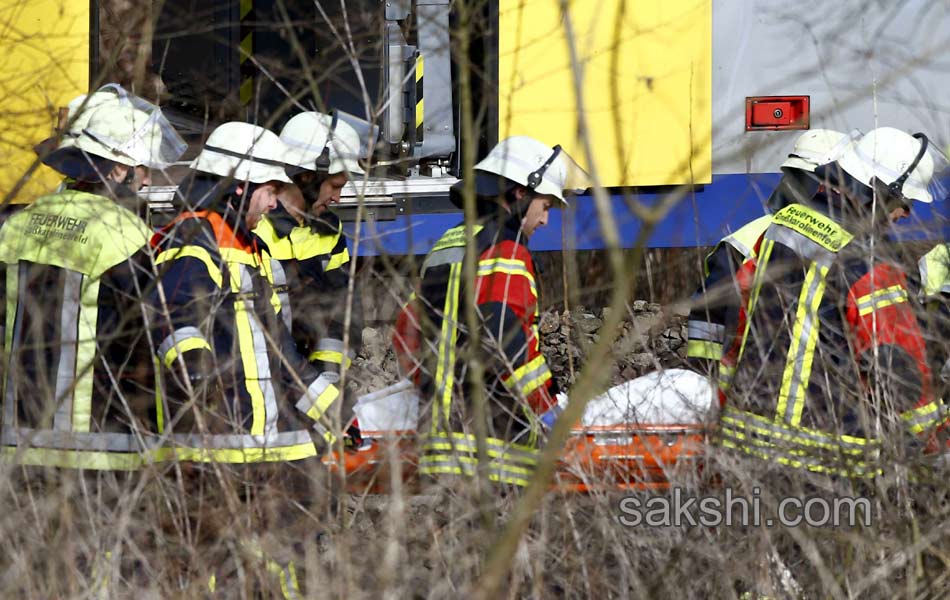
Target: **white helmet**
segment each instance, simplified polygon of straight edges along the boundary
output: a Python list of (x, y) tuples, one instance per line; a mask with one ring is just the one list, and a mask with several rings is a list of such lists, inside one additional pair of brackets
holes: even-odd
[(148, 148), (148, 154), (137, 154), (141, 161), (137, 163), (154, 169), (164, 169), (178, 160), (187, 148), (187, 144), (163, 114), (159, 107), (139, 97), (129, 93), (119, 84), (110, 83), (103, 86), (89, 96), (82, 95), (71, 101), (67, 107), (67, 128), (59, 147), (69, 147), (74, 144), (69, 140), (77, 137), (87, 125), (97, 109), (109, 106), (121, 106), (133, 108), (146, 116), (145, 122), (135, 118), (138, 128), (129, 139), (137, 138), (135, 142), (140, 148)]
[(159, 156), (162, 142), (162, 130), (150, 118), (147, 114), (128, 105), (112, 102), (108, 102), (100, 105), (89, 114), (84, 127), (76, 133), (75, 137), (65, 138), (59, 148), (75, 147), (94, 155), (128, 166), (150, 165), (155, 164), (154, 157)]
[(257, 183), (276, 181), (291, 183), (285, 172), (287, 148), (277, 135), (264, 128), (244, 122), (228, 122), (217, 127), (210, 135), (200, 153), (188, 166), (195, 171)]
[(131, 167), (142, 165), (150, 166), (160, 153), (163, 137), (161, 128), (145, 113), (134, 108), (130, 105), (106, 101), (84, 116), (85, 127), (63, 138), (57, 148), (51, 152), (41, 151), (41, 161), (66, 176), (84, 180), (101, 178), (108, 166), (89, 159), (93, 156)]
[(494, 174), (526, 187), (541, 195), (551, 195), (559, 199), (565, 206), (564, 190), (574, 189), (570, 179), (576, 176), (579, 169), (571, 157), (558, 146), (551, 147), (533, 138), (526, 136), (514, 136), (501, 141), (489, 152), (487, 156), (475, 165), (474, 169), (479, 172)]
[(871, 131), (839, 157), (837, 161), (842, 169), (861, 183), (870, 186), (874, 179), (888, 186), (891, 193), (900, 194), (907, 198), (924, 203), (933, 203), (933, 197), (928, 189), (934, 172), (934, 159), (928, 152), (929, 141), (923, 133), (910, 134), (894, 128), (883, 127)]
[(303, 112), (290, 119), (281, 132), (280, 138), (288, 148), (286, 162), (310, 171), (321, 171), (332, 175), (343, 172), (359, 175), (364, 173), (358, 161), (360, 154), (360, 137), (357, 131), (348, 123), (339, 119), (335, 112), (331, 115), (315, 112)]
[(792, 151), (785, 162), (780, 166), (784, 170), (792, 168), (810, 172), (814, 172), (817, 167), (834, 161), (848, 148), (860, 133), (856, 131), (850, 135), (838, 131), (826, 129), (812, 129), (799, 136)]
[(78, 134), (87, 124), (92, 113), (96, 108), (108, 104), (120, 104), (119, 96), (113, 91), (108, 90), (106, 91), (97, 91), (89, 95), (85, 94), (79, 96), (69, 102), (67, 106), (66, 121), (62, 125), (66, 126), (66, 132)]

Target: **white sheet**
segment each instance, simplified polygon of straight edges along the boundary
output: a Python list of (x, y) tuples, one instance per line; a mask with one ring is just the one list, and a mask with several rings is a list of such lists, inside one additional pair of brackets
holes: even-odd
[(716, 393), (707, 378), (691, 371), (680, 369), (669, 369), (648, 374), (613, 387), (605, 393), (592, 399), (587, 406), (582, 420), (583, 426), (606, 426), (622, 424), (661, 425), (702, 423), (712, 407)]
[[(648, 374), (618, 385), (588, 402), (582, 421), (583, 426), (606, 426), (630, 424), (648, 425), (701, 424), (712, 406), (716, 395), (707, 378), (691, 371), (680, 369), (671, 369)], [(403, 379), (396, 384), (360, 397), (354, 409), (363, 431), (411, 431), (417, 429), (420, 400), (412, 383)]]

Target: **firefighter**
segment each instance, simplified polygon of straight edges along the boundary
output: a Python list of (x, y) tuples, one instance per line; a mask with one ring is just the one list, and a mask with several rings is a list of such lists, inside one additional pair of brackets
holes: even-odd
[[(216, 523), (255, 517), (245, 525), (261, 533), (249, 537), (225, 527), (213, 533), (217, 545), (208, 552), (223, 551), (220, 542), (235, 534), (240, 556), (262, 563), (266, 572), (277, 576), (284, 598), (302, 597), (297, 572), (286, 544), (279, 545), (277, 554), (264, 551), (262, 537), (282, 531), (300, 532), (299, 520), (307, 515), (296, 507), (309, 505), (310, 476), (318, 466), (299, 462), (318, 456), (317, 444), (330, 445), (338, 439), (325, 417), (337, 398), (335, 374), (319, 373), (299, 352), (280, 314), (282, 307), (272, 286), (271, 259), (260, 239), (252, 233), (266, 212), (275, 208), (283, 188), (291, 183), (285, 172), (288, 149), (273, 132), (248, 123), (232, 122), (217, 126), (190, 167), (193, 172), (178, 188), (187, 208), (152, 238), (161, 282), (152, 298), (160, 375), (159, 428), (166, 442), (159, 459), (190, 462), (189, 476), (202, 477), (201, 463), (232, 464), (227, 472), (243, 503), (241, 515), (227, 512)], [(243, 569), (229, 550), (208, 585), (210, 592), (229, 594), (227, 586), (239, 584), (240, 576), (228, 576), (227, 568)], [(219, 479), (213, 477), (192, 488), (216, 491)], [(308, 429), (310, 424), (318, 434), (316, 445)], [(222, 498), (233, 493), (225, 488)], [(211, 505), (221, 501), (212, 496)]]
[[(439, 239), (422, 264), (420, 285), (415, 295), (399, 316), (394, 340), (401, 363), (418, 384), (423, 402), (423, 443), (419, 469), (422, 475), (473, 475), (477, 464), (476, 439), (464, 358), (471, 350), (467, 344), (464, 324), (467, 305), (474, 303), (484, 327), (480, 330), (482, 360), (486, 367), (483, 389), (488, 402), (487, 451), (490, 461), (487, 470), (490, 481), (517, 486), (526, 486), (535, 464), (542, 426), (551, 425), (558, 411), (557, 391), (550, 370), (540, 350), (538, 329), (539, 307), (538, 273), (526, 244), (534, 231), (547, 224), (549, 209), (566, 204), (564, 193), (573, 163), (558, 145), (552, 148), (532, 138), (520, 136), (503, 140), (474, 169), (478, 222), (474, 225), (477, 262), (474, 289), (465, 289), (463, 264), (467, 241), (464, 223), (450, 229)], [(452, 199), (460, 206), (463, 181), (452, 187)]]
[[(362, 307), (355, 287), (350, 315), (348, 345), (344, 345), (349, 277), (350, 258), (340, 218), (328, 208), (339, 201), (342, 189), (352, 175), (364, 175), (358, 160), (360, 144), (359, 134), (351, 125), (338, 119), (337, 114), (330, 115), (305, 111), (291, 118), (281, 132), (280, 138), (289, 148), (287, 174), (295, 184), (284, 188), (277, 207), (262, 218), (254, 232), (268, 245), (283, 320), (292, 333), (299, 349), (320, 372), (337, 378), (344, 364), (348, 365), (360, 347), (362, 334)], [(348, 429), (352, 441), (359, 441), (358, 427), (352, 424)], [(340, 394), (334, 386), (332, 392)]]
[[(738, 349), (737, 333), (744, 324), (742, 308), (755, 266), (755, 244), (771, 223), (771, 215), (766, 215), (753, 220), (722, 239), (705, 259), (705, 279), (693, 297), (693, 307), (688, 318), (687, 359), (693, 370), (711, 377), (723, 392), (728, 388)], [(831, 130), (817, 129), (807, 131), (796, 140), (793, 150), (781, 166), (784, 175), (766, 203), (769, 213), (774, 213), (792, 202), (806, 202), (817, 192), (818, 182), (812, 175), (818, 166), (831, 162), (850, 146), (855, 136)]]
[(918, 264), (920, 283), (918, 295), (925, 308), (925, 329), (931, 333), (927, 339), (928, 353), (938, 390), (937, 396), (944, 398), (950, 389), (950, 353), (948, 353), (947, 341), (950, 337), (950, 249), (945, 242), (937, 245), (920, 258)]
[(905, 273), (882, 257), (883, 248), (873, 242), (891, 223), (909, 214), (911, 201), (932, 202), (928, 187), (934, 167), (924, 134), (911, 135), (893, 128), (879, 128), (867, 134), (832, 163), (815, 169), (820, 188), (810, 201), (793, 203), (776, 212), (766, 232), (757, 240), (757, 263), (748, 309), (749, 324), (717, 432), (722, 446), (771, 464), (838, 478), (866, 479), (883, 473), (880, 453), (884, 436), (923, 436), (943, 420), (941, 404), (933, 399), (925, 346), (909, 297)]
[(159, 428), (170, 442), (163, 457), (187, 461), (229, 463), (287, 462), (313, 457), (318, 453), (304, 422), (311, 422), (325, 443), (332, 443), (337, 437), (320, 421), (336, 398), (333, 378), (316, 372), (298, 352), (279, 314), (280, 304), (269, 280), (270, 258), (252, 231), (266, 212), (274, 208), (283, 187), (291, 182), (284, 172), (286, 147), (273, 132), (250, 124), (232, 121), (216, 128), (190, 166), (193, 172), (178, 189), (188, 208), (152, 238), (161, 280), (151, 303), (156, 313), (155, 330), (160, 377)]
[(64, 138), (50, 153), (48, 144), (39, 146), (42, 161), (69, 179), (64, 190), (42, 197), (8, 219), (0, 230), (0, 284), (4, 292), (6, 369), (4, 376), (2, 451), (4, 458), (23, 464), (97, 470), (136, 470), (142, 465), (144, 447), (140, 443), (147, 431), (148, 404), (141, 392), (151, 361), (141, 300), (150, 283), (150, 265), (147, 249), (150, 230), (137, 214), (136, 191), (149, 180), (149, 168), (161, 168), (180, 158), (180, 137), (154, 105), (147, 113), (133, 107), (128, 98), (99, 106), (83, 116), (83, 127)]

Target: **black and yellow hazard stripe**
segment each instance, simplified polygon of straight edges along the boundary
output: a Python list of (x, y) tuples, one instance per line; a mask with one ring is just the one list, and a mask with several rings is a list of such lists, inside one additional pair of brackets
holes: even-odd
[(415, 79), (415, 90), (416, 98), (415, 115), (416, 137), (416, 142), (419, 143), (423, 140), (424, 126), (424, 88), (423, 84), (424, 72), (424, 56), (420, 54), (416, 58)]
[(250, 58), (253, 53), (254, 28), (252, 24), (255, 17), (254, 0), (240, 0), (239, 34), (240, 40), (239, 51), (240, 77), (239, 98), (242, 105), (249, 104), (253, 95), (254, 83), (256, 68)]

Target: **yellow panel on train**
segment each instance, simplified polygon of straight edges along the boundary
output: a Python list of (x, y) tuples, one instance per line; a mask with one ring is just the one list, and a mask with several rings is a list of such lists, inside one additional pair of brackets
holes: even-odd
[[(573, 0), (568, 3), (575, 45), (582, 70), (582, 96), (595, 166), (602, 186), (637, 186), (711, 182), (711, 75), (712, 15), (711, 0)], [(578, 136), (578, 117), (573, 70), (560, 0), (499, 0), (499, 139), (518, 134), (531, 135), (552, 144), (560, 142), (583, 167), (590, 168)]]
[[(58, 113), (70, 100), (88, 89), (90, 45), (90, 2), (73, 0), (0, 0), (0, 132), (0, 200), (6, 198), (35, 162), (36, 157), (32, 150), (33, 145), (52, 134), (57, 121)], [(27, 202), (54, 189), (62, 178), (42, 164), (26, 182), (12, 202)]]

